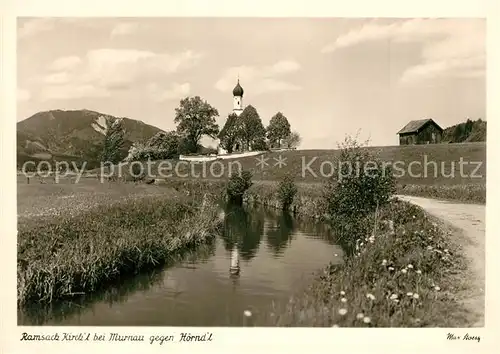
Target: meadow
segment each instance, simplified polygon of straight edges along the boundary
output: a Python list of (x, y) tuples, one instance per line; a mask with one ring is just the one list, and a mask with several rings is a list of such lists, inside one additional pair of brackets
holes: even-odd
[[(404, 146), (369, 147), (365, 148), (375, 157), (393, 167), (399, 193), (403, 194), (484, 204), (486, 199), (486, 143), (437, 144)], [(225, 180), (233, 173), (243, 170), (252, 170), (254, 180), (273, 182), (278, 181), (286, 175), (291, 175), (299, 185), (303, 183), (318, 185), (330, 178), (342, 178), (339, 174), (339, 150), (292, 150), (294, 151), (266, 152), (259, 156), (209, 162), (195, 162), (191, 163), (176, 160), (152, 161), (148, 168), (146, 162), (143, 163), (143, 171), (149, 177), (169, 180), (174, 179), (190, 180), (188, 179)], [(130, 173), (131, 167), (124, 164), (121, 169), (114, 167), (112, 171), (105, 169), (104, 173), (126, 181), (134, 180)], [(101, 169), (94, 169), (90, 173), (101, 173)], [(263, 159), (264, 163), (259, 165), (259, 159)], [(284, 163), (279, 165), (280, 160)]]

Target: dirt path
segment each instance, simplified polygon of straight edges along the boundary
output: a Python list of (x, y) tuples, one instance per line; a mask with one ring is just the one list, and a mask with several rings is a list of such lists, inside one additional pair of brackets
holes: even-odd
[(470, 277), (471, 293), (466, 294), (464, 302), (478, 317), (473, 325), (473, 327), (484, 327), (484, 314), (485, 310), (484, 299), (485, 277), (485, 214), (486, 210), (484, 205), (469, 204), (462, 204), (419, 197), (397, 195), (399, 199), (407, 201), (419, 206), (434, 216), (453, 227), (461, 230), (463, 232), (458, 233), (456, 240), (461, 246), (470, 262), (470, 268), (471, 272)]

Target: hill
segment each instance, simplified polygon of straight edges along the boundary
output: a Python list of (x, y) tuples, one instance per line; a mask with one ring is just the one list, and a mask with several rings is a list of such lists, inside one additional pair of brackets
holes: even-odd
[(475, 121), (468, 119), (467, 122), (454, 125), (449, 127), (444, 130), (443, 135), (442, 142), (447, 143), (477, 142), (486, 142), (486, 121), (479, 119)]
[(26, 161), (40, 161), (44, 160), (51, 161), (75, 161), (80, 162), (87, 161), (87, 169), (98, 162), (106, 129), (115, 119), (121, 119), (125, 130), (125, 141), (123, 149), (124, 156), (132, 143), (138, 141), (145, 141), (161, 130), (158, 128), (137, 120), (113, 116), (94, 111), (82, 109), (84, 110), (55, 110), (40, 112), (24, 120), (17, 123), (17, 159), (19, 168)]

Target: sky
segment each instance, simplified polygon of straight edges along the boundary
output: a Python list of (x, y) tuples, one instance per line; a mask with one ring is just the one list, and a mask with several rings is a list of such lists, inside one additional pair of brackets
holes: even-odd
[(18, 20), (17, 49), (17, 121), (23, 120), (40, 111), (55, 109), (89, 109), (112, 115), (140, 120), (165, 130), (175, 130), (174, 118), (180, 99), (189, 96), (201, 96), (220, 112), (217, 121), (221, 128), (232, 109), (232, 90), (239, 78), (244, 91), (243, 104), (255, 106), (265, 126), (273, 115), (281, 111), (302, 137), (302, 149), (333, 148), (348, 135), (359, 135), (361, 140), (370, 139), (370, 145), (398, 145), (397, 133), (409, 120), (431, 118), (444, 128), (468, 119), (486, 118), (486, 24), (484, 19), (393, 19), (315, 18), (22, 18)]

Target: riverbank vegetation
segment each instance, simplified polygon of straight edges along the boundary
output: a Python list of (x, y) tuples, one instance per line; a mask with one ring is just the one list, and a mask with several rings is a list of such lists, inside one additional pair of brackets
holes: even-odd
[(182, 195), (173, 191), (158, 195), (121, 201), (111, 204), (102, 204), (74, 215), (66, 214), (44, 217), (23, 218), (18, 227), (18, 303), (23, 306), (34, 302), (49, 303), (69, 297), (91, 293), (99, 289), (113, 281), (149, 268), (160, 266), (179, 253), (209, 241), (216, 235), (222, 223), (216, 205), (207, 197)]
[[(351, 230), (357, 234), (354, 248), (343, 265), (329, 265), (320, 271), (307, 289), (290, 299), (289, 303), (275, 306), (267, 313), (256, 314), (255, 325), (278, 326), (403, 327), (456, 327), (466, 326), (470, 315), (460, 303), (455, 294), (465, 285), (457, 275), (462, 274), (466, 267), (459, 250), (452, 244), (446, 231), (419, 208), (404, 202), (393, 200), (378, 212), (359, 220), (357, 226)], [(352, 236), (345, 224), (337, 229), (340, 239)]]
[[(384, 170), (383, 164), (374, 163), (370, 177), (366, 174), (351, 174), (343, 180), (331, 180), (315, 193), (311, 190), (299, 192), (291, 203), (296, 214), (313, 216), (331, 224), (346, 255), (343, 265), (328, 265), (320, 272), (306, 291), (291, 298), (288, 304), (281, 306), (277, 305), (265, 314), (257, 314), (254, 324), (270, 326), (339, 326), (351, 327), (364, 326), (391, 327), (462, 326), (466, 325), (470, 315), (454, 296), (459, 288), (466, 285), (457, 277), (466, 270), (466, 263), (458, 248), (450, 240), (445, 229), (416, 206), (392, 198), (395, 188), (395, 182), (390, 170)], [(281, 206), (279, 187), (268, 184), (249, 190), (249, 198), (255, 202), (277, 207)], [(348, 139), (341, 149), (341, 158), (345, 161), (377, 161), (353, 141)]]

